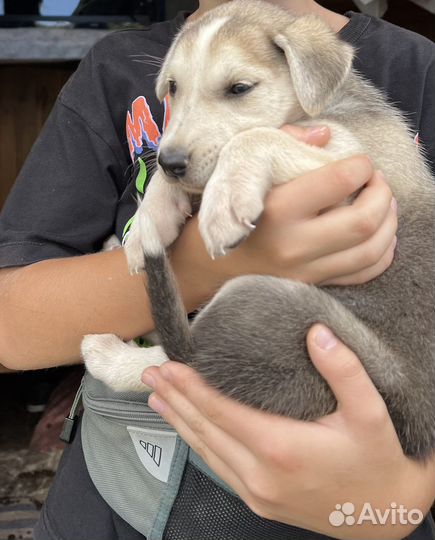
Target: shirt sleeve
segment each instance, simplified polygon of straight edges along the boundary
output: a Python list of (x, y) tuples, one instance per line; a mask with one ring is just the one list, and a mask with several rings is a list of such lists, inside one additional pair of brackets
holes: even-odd
[(0, 214), (0, 267), (27, 265), (45, 259), (80, 255), (98, 250), (104, 240), (112, 233), (119, 197), (117, 180), (124, 174), (125, 164), (121, 164), (110, 147), (88, 124), (81, 116), (58, 99), (56, 104), (24, 165)]

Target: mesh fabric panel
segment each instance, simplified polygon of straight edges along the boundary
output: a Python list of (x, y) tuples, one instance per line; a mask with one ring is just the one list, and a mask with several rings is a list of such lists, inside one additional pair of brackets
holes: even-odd
[(250, 510), (242, 501), (219, 486), (191, 464), (187, 463), (181, 485), (167, 523), (164, 535), (164, 540), (317, 540), (324, 540), (328, 537), (259, 517)]

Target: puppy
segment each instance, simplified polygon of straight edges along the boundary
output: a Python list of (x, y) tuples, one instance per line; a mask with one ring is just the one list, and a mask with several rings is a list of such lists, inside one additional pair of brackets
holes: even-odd
[[(353, 49), (315, 17), (295, 17), (275, 6), (255, 0), (238, 0), (218, 7), (183, 28), (168, 51), (155, 87), (160, 100), (170, 93), (172, 119), (161, 140), (158, 157), (159, 166), (138, 209), (125, 249), (131, 272), (146, 270), (154, 320), (163, 345), (143, 350), (131, 347), (112, 335), (85, 336), (82, 351), (89, 372), (116, 390), (147, 390), (139, 380), (144, 367), (164, 362), (168, 357), (191, 364), (212, 386), (243, 403), (282, 415), (310, 421), (334, 411), (337, 403), (331, 390), (313, 366), (306, 352), (305, 333), (315, 323), (324, 323), (357, 354), (386, 403), (406, 455), (424, 460), (435, 448), (434, 267), (434, 224), (435, 194), (434, 181), (399, 112), (387, 104), (381, 93), (352, 70)], [(211, 257), (219, 256), (242, 241), (251, 231), (263, 208), (266, 192), (272, 187), (331, 162), (358, 153), (366, 153), (385, 174), (399, 205), (398, 247), (393, 264), (383, 275), (364, 285), (349, 287), (318, 287), (268, 276), (245, 276), (226, 283), (189, 326), (164, 250), (176, 239), (195, 198), (202, 196), (199, 212), (199, 230)], [(303, 144), (277, 129), (285, 123), (304, 125), (327, 124), (333, 133), (328, 145), (321, 149)]]

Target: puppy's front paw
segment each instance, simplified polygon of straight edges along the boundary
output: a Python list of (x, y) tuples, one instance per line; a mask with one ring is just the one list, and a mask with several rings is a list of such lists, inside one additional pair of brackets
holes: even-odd
[(141, 239), (139, 227), (137, 223), (134, 222), (138, 219), (136, 214), (135, 220), (132, 224), (130, 231), (124, 246), (124, 250), (127, 260), (128, 267), (130, 274), (138, 274), (144, 271), (144, 254)]
[(199, 213), (199, 230), (211, 258), (226, 254), (227, 250), (237, 247), (252, 231), (262, 212), (264, 207), (262, 196), (255, 187), (255, 182), (250, 186), (248, 180), (236, 175), (227, 175), (223, 178), (217, 178), (214, 173), (204, 193)]

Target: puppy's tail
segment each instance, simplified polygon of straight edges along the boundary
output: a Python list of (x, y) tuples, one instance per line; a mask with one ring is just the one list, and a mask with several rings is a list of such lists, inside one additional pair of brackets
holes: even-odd
[(161, 344), (170, 359), (185, 363), (189, 363), (192, 351), (192, 339), (187, 317), (179, 291), (163, 245), (162, 244), (156, 227), (150, 216), (144, 212), (136, 216), (142, 220), (141, 231), (147, 231), (142, 240), (142, 244), (144, 251), (144, 260), (148, 281), (147, 286), (155, 327), (161, 340)]

